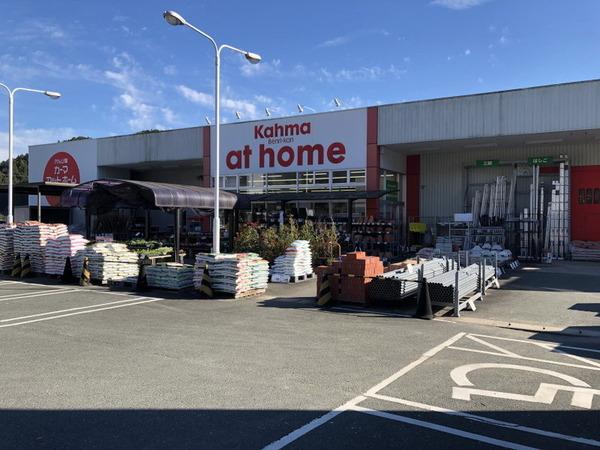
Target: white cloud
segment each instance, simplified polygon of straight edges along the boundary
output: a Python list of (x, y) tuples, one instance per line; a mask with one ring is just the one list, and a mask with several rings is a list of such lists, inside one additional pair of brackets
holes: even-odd
[(173, 76), (177, 74), (177, 70), (175, 66), (173, 65), (167, 65), (163, 67), (163, 72), (164, 74), (169, 76)]
[(251, 77), (261, 75), (281, 75), (280, 67), (281, 61), (278, 59), (274, 59), (270, 62), (266, 61), (255, 64), (251, 64), (244, 58), (242, 63), (240, 66), (240, 71), (243, 76), (247, 77)]
[(106, 82), (121, 91), (113, 100), (113, 109), (126, 111), (131, 115), (127, 122), (132, 131), (139, 131), (143, 129), (163, 129), (168, 125), (172, 125), (177, 123), (175, 114), (168, 108), (162, 106), (160, 93), (163, 84), (146, 74), (129, 54), (123, 52), (112, 58), (113, 70), (104, 70), (104, 77)]
[(317, 79), (320, 81), (325, 81), (329, 82), (336, 81), (372, 81), (390, 77), (398, 78), (407, 73), (407, 69), (401, 69), (392, 64), (388, 67), (372, 66), (365, 66), (354, 69), (345, 68), (334, 72), (329, 71), (327, 68), (321, 67), (317, 73)]
[[(60, 140), (68, 139), (78, 134), (74, 129), (66, 127), (64, 128), (16, 128), (14, 131), (14, 152), (15, 156), (21, 154), (27, 153), (29, 145), (43, 144), (56, 142)], [(0, 161), (6, 160), (8, 156), (8, 148), (7, 144), (8, 136), (8, 132), (0, 132)]]
[(468, 56), (471, 55), (471, 51), (470, 49), (466, 49), (464, 53), (466, 55), (464, 56)]
[(349, 35), (345, 35), (347, 36), (338, 36), (320, 43), (316, 46), (320, 48), (329, 47), (336, 47), (347, 43), (350, 42), (351, 38)]
[[(221, 107), (226, 110), (232, 113), (239, 111), (242, 115), (244, 119), (253, 119), (258, 117), (257, 108), (253, 102), (240, 99), (235, 99), (225, 96), (221, 96)], [(208, 108), (214, 106), (214, 99), (213, 95), (198, 91), (195, 90), (184, 85), (178, 85), (176, 89), (185, 99)]]
[(69, 35), (61, 26), (48, 19), (31, 18), (21, 21), (18, 26), (7, 29), (0, 32), (0, 38), (5, 41), (20, 42), (45, 41), (50, 40), (65, 43)]
[(489, 0), (433, 0), (431, 3), (432, 5), (444, 7), (455, 10), (463, 10), (478, 6), (484, 3)]

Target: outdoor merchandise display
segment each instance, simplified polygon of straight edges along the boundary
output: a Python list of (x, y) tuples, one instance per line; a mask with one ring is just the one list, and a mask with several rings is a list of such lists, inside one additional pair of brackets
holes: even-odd
[(35, 221), (27, 221), (22, 223), (18, 223), (14, 235), (14, 250), (15, 254), (20, 254), (22, 262), (28, 254), (31, 264), (32, 273), (44, 273), (45, 267), (44, 261), (46, 244), (49, 240), (68, 235), (68, 229), (66, 225), (62, 224), (47, 224)]
[(3, 271), (11, 270), (12, 269), (15, 257), (14, 250), (14, 236), (15, 228), (4, 225), (0, 225), (0, 270)]
[(136, 253), (129, 251), (126, 244), (118, 243), (97, 243), (87, 246), (83, 249), (78, 251), (73, 259), (73, 265), (75, 273), (81, 273), (84, 257), (89, 258), (89, 269), (91, 273), (91, 279), (105, 283), (109, 281), (116, 281), (136, 283), (139, 272), (139, 258)]
[(600, 261), (600, 242), (588, 241), (572, 241), (570, 247), (571, 255), (573, 260), (580, 261)]
[(147, 278), (148, 285), (152, 287), (174, 290), (180, 290), (189, 288), (194, 286), (194, 266), (186, 264), (172, 263), (163, 263), (155, 265), (151, 265), (145, 266), (145, 271)]
[(204, 269), (208, 266), (212, 289), (217, 292), (223, 292), (237, 296), (241, 296), (252, 293), (260, 293), (264, 292), (267, 286), (269, 273), (268, 262), (254, 253), (222, 254), (209, 254), (201, 253), (196, 256), (194, 271), (194, 285), (197, 290), (201, 288)]
[(46, 245), (45, 252), (45, 268), (44, 273), (51, 275), (61, 275), (63, 274), (67, 257), (73, 258), (77, 253), (79, 251), (83, 250), (88, 242), (82, 235), (76, 234), (71, 234), (49, 239)]
[(336, 261), (330, 266), (319, 266), (316, 271), (317, 275), (317, 296), (327, 275), (327, 281), (330, 287), (331, 299), (354, 303), (364, 304), (368, 302), (367, 289), (374, 278), (384, 273), (383, 263), (379, 257), (373, 256), (367, 256), (365, 252), (352, 252), (342, 256), (340, 261)]
[(271, 269), (271, 281), (276, 282), (288, 282), (292, 279), (312, 274), (313, 273), (312, 260), (312, 254), (309, 241), (303, 240), (295, 240), (286, 249), (284, 254), (276, 258)]

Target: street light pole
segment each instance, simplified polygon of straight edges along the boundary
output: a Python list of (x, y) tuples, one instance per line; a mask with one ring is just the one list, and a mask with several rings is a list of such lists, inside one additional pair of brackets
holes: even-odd
[(215, 52), (215, 92), (214, 96), (215, 104), (215, 152), (211, 157), (214, 161), (214, 207), (213, 230), (213, 253), (217, 254), (220, 253), (220, 219), (219, 215), (220, 207), (220, 66), (221, 50), (228, 49), (240, 53), (252, 64), (258, 63), (261, 59), (260, 55), (251, 52), (245, 51), (229, 45), (223, 44), (219, 46), (215, 40), (211, 36), (187, 22), (181, 15), (174, 11), (165, 11), (163, 14), (164, 19), (171, 25), (177, 26), (184, 25), (208, 39), (213, 45)]
[(13, 159), (14, 133), (13, 129), (14, 125), (14, 97), (17, 91), (21, 91), (41, 93), (53, 99), (57, 99), (60, 98), (61, 94), (57, 92), (40, 90), (25, 88), (16, 88), (12, 90), (6, 85), (0, 82), (0, 87), (4, 88), (8, 94), (9, 104), (9, 112), (8, 116), (9, 121), (8, 136), (8, 203), (7, 224), (12, 225), (14, 221), (13, 210)]

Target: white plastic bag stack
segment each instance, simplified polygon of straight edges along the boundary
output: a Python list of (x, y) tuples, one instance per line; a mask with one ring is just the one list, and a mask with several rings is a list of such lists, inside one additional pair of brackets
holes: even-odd
[(164, 289), (177, 290), (181, 290), (194, 286), (194, 267), (191, 265), (176, 263), (164, 263), (153, 266), (146, 266), (145, 268), (148, 284), (150, 286)]
[(19, 223), (14, 234), (14, 250), (15, 254), (20, 254), (22, 262), (28, 254), (29, 255), (31, 264), (32, 272), (37, 273), (44, 273), (45, 267), (44, 261), (45, 255), (45, 248), (48, 240), (63, 236), (68, 235), (68, 229), (66, 225), (62, 224), (46, 224), (35, 221), (26, 221), (28, 222)]
[(236, 295), (240, 295), (253, 290), (262, 290), (266, 289), (268, 280), (268, 262), (253, 253), (242, 253), (238, 254), (198, 254), (196, 257), (194, 279), (194, 285), (196, 289), (200, 288), (204, 269), (207, 264), (211, 281), (212, 289), (217, 292), (223, 292)]
[(91, 274), (91, 279), (100, 281), (105, 284), (108, 281), (119, 281), (136, 283), (139, 272), (139, 258), (137, 254), (128, 250), (127, 245), (120, 243), (97, 243), (78, 251), (73, 259), (75, 271), (80, 274), (83, 264), (83, 260), (86, 255), (89, 259), (89, 267)]
[(271, 271), (273, 281), (280, 280), (289, 281), (289, 277), (297, 277), (313, 273), (312, 262), (312, 254), (309, 242), (305, 240), (296, 240), (286, 249), (285, 254), (276, 258)]
[(45, 250), (45, 273), (51, 275), (63, 275), (65, 264), (67, 257), (73, 258), (77, 253), (78, 251), (83, 250), (88, 242), (82, 235), (76, 234), (70, 234), (72, 235), (61, 236), (54, 238), (48, 240)]
[(10, 227), (6, 225), (0, 225), (0, 270), (11, 270), (14, 260), (15, 256), (14, 251), (14, 237), (15, 227)]

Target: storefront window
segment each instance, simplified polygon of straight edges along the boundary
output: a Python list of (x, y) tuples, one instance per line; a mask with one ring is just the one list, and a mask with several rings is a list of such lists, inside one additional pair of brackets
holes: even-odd
[(348, 181), (348, 175), (347, 171), (333, 171), (332, 174), (332, 183), (333, 183), (337, 184), (342, 183), (346, 184)]
[(225, 180), (224, 188), (228, 190), (237, 190), (237, 177), (235, 176), (227, 176), (226, 175)]
[(329, 184), (329, 172), (325, 171), (321, 171), (319, 172), (315, 172), (315, 184)]
[(247, 175), (241, 175), (239, 179), (239, 184), (240, 188), (242, 188), (249, 187), (251, 183), (251, 177)]
[(299, 174), (299, 184), (304, 185), (309, 184), (307, 185), (314, 184), (314, 172), (302, 172), (300, 173)]
[(291, 186), (295, 187), (297, 183), (296, 175), (297, 176), (296, 172), (288, 172), (290, 173), (268, 174), (268, 184), (269, 188), (272, 186)]
[(350, 170), (350, 183), (359, 183), (364, 184), (366, 180), (365, 169), (360, 169), (362, 170)]

